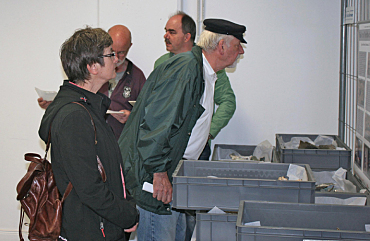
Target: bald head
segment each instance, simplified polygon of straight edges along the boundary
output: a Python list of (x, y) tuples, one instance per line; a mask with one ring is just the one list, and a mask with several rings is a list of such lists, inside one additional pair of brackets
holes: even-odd
[(116, 25), (112, 27), (108, 30), (109, 35), (112, 37), (113, 41), (123, 41), (131, 43), (131, 33), (129, 29), (126, 26), (122, 25)]
[(131, 33), (127, 27), (123, 25), (115, 25), (108, 30), (108, 32), (111, 37), (113, 41), (112, 49), (117, 55), (118, 59), (117, 68), (117, 72), (120, 72), (123, 63), (132, 44), (131, 41)]

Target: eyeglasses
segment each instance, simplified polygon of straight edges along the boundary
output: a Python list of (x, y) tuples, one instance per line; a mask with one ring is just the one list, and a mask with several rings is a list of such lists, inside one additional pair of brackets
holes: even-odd
[(112, 53), (104, 55), (98, 56), (99, 58), (108, 57), (115, 57), (116, 55), (115, 51), (114, 53), (113, 51)]
[(121, 57), (127, 54), (127, 51), (120, 51), (116, 53), (116, 56), (118, 57), (122, 56)]

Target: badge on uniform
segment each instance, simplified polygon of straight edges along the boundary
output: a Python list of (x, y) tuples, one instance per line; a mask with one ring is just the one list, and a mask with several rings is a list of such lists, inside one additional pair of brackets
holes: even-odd
[(131, 95), (131, 87), (127, 86), (124, 86), (123, 95), (124, 98), (129, 98)]

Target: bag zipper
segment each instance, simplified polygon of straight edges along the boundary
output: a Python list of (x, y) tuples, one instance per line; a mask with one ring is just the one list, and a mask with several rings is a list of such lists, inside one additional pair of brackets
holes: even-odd
[(100, 219), (100, 228), (102, 232), (103, 237), (105, 238), (104, 227), (103, 219), (101, 217)]

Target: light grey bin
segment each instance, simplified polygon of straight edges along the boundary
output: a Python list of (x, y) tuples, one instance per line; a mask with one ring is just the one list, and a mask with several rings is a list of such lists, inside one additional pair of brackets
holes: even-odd
[(291, 149), (285, 148), (284, 143), (289, 142), (292, 137), (308, 137), (313, 141), (320, 135), (300, 134), (276, 134), (276, 151), (278, 162), (287, 163), (302, 163), (309, 164), (313, 171), (323, 171), (336, 170), (341, 167), (350, 171), (351, 167), (351, 150), (338, 136), (334, 135), (325, 135), (333, 138), (337, 143), (339, 147), (345, 148), (345, 150), (336, 150), (314, 149)]
[(179, 209), (202, 210), (209, 210), (216, 206), (223, 210), (238, 210), (240, 200), (253, 200), (276, 201), (307, 203), (313, 203), (315, 198), (315, 180), (308, 164), (299, 164), (306, 168), (308, 181), (278, 181), (279, 176), (286, 176), (290, 164), (280, 163), (257, 163), (241, 162), (219, 161), (215, 162), (211, 161), (203, 161), (181, 160), (178, 165), (173, 175), (173, 207)]
[(236, 229), (237, 213), (215, 214), (196, 212), (196, 240), (215, 241), (227, 241), (236, 240)]
[[(365, 224), (370, 224), (370, 207), (366, 206), (335, 205), (315, 204), (289, 203), (269, 202), (241, 201), (237, 221), (237, 241), (292, 241), (315, 240), (345, 240), (350, 241), (370, 240), (370, 233), (365, 231)], [(245, 223), (259, 221), (262, 226), (249, 226)]]
[(239, 145), (219, 144), (215, 144), (212, 157), (211, 160), (231, 160), (230, 154), (234, 152), (236, 152), (241, 155), (244, 156), (252, 156), (256, 147), (255, 145)]

